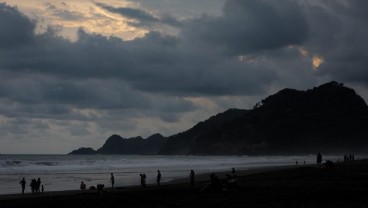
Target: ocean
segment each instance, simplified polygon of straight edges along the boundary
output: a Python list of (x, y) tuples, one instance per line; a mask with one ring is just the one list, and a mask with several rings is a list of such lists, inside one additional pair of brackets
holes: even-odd
[[(100, 183), (108, 187), (110, 186), (110, 174), (114, 172), (115, 180), (115, 186), (131, 186), (140, 184), (140, 173), (145, 173), (147, 177), (147, 184), (152, 184), (156, 182), (157, 169), (161, 171), (162, 177), (161, 182), (167, 182), (175, 179), (188, 177), (192, 168), (196, 174), (223, 171), (231, 171), (231, 167), (240, 170), (245, 170), (263, 167), (294, 165), (297, 160), (299, 165), (308, 164), (316, 164), (316, 155), (296, 156), (172, 156), (150, 155), (0, 155), (0, 194), (12, 194), (21, 192), (20, 180), (24, 177), (27, 181), (25, 193), (31, 193), (30, 184), (32, 178), (40, 178), (46, 192), (47, 191), (77, 190), (82, 180), (88, 186), (95, 186)], [(323, 160), (329, 159), (333, 161), (342, 160), (342, 156), (324, 156)]]

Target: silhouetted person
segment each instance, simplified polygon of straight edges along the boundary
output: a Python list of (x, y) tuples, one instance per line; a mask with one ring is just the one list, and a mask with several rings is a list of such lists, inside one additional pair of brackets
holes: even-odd
[(115, 182), (114, 177), (113, 173), (112, 172), (111, 175), (110, 182), (113, 190), (114, 186), (114, 180)]
[(146, 175), (144, 174), (140, 174), (141, 180), (141, 186), (144, 187), (146, 186)]
[(36, 191), (37, 182), (36, 179), (32, 179), (30, 184), (32, 193), (33, 195)]
[(142, 187), (144, 187), (144, 181), (143, 183), (144, 178), (143, 180), (143, 174), (140, 174), (140, 182)]
[(322, 162), (322, 156), (320, 152), (318, 152), (317, 157), (317, 164), (321, 164)]
[(104, 184), (97, 184), (97, 192), (102, 194), (103, 192)]
[(212, 181), (210, 182), (216, 186), (221, 186), (220, 180), (218, 178), (213, 172), (210, 176), (211, 180)]
[(145, 187), (146, 185), (146, 176), (147, 175), (143, 174), (143, 181)]
[(352, 162), (351, 161), (351, 154), (350, 153), (345, 155), (344, 154), (344, 159), (346, 163)]
[(331, 161), (330, 160), (326, 160), (326, 168), (333, 168), (334, 167), (334, 163)]
[(194, 186), (195, 180), (195, 174), (193, 170), (191, 170), (190, 175), (190, 182), (191, 186)]
[(222, 190), (223, 186), (217, 176), (213, 173), (210, 174), (211, 183), (205, 186), (201, 191), (204, 191), (217, 192)]
[(44, 188), (43, 184), (41, 189), (42, 193), (44, 192)]
[(40, 191), (41, 181), (39, 177), (36, 182), (36, 193), (39, 194), (40, 194)]
[(26, 183), (24, 176), (20, 182), (22, 189), (22, 196), (24, 193)]
[(225, 186), (227, 190), (232, 190), (238, 187), (237, 181), (237, 177), (235, 175), (235, 178), (233, 173), (232, 175), (226, 174), (226, 181)]
[(237, 176), (236, 172), (234, 168), (232, 168), (231, 177), (234, 179), (238, 178), (237, 177)]
[(80, 189), (83, 191), (87, 190), (86, 189), (86, 184), (84, 184), (83, 180), (80, 185)]
[(156, 171), (158, 172), (157, 177), (157, 185), (160, 186), (161, 175), (160, 170)]

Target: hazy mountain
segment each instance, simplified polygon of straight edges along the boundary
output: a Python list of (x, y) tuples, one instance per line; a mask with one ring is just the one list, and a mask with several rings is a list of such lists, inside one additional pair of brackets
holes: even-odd
[(118, 135), (113, 135), (107, 139), (105, 143), (101, 148), (97, 150), (98, 153), (103, 154), (158, 154), (159, 150), (162, 145), (166, 140), (162, 135), (158, 134), (155, 134), (151, 136), (145, 139), (144, 140), (141, 136), (137, 137), (126, 139)]
[(118, 135), (113, 135), (108, 138), (103, 146), (96, 151), (91, 148), (82, 148), (73, 151), (69, 154), (123, 154), (158, 154), (160, 148), (165, 141), (166, 143), (166, 138), (159, 134), (155, 134), (145, 139), (139, 136), (132, 138), (124, 138)]

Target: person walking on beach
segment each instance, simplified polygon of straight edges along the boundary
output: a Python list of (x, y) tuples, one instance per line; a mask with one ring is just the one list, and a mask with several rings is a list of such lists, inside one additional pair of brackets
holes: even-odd
[(115, 182), (113, 173), (111, 173), (111, 176), (110, 181), (112, 186), (112, 190), (114, 187), (114, 180)]
[(190, 182), (191, 186), (194, 186), (194, 182), (196, 181), (194, 181), (195, 177), (195, 174), (193, 170), (191, 170), (190, 175)]
[(157, 177), (157, 185), (160, 186), (161, 175), (160, 170), (156, 171), (158, 172)]
[(20, 182), (22, 189), (22, 195), (24, 195), (24, 193), (26, 182), (24, 176)]

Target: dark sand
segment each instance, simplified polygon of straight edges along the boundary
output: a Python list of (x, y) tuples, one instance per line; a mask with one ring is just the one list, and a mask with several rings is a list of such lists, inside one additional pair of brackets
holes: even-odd
[(278, 207), (282, 208), (293, 207), (368, 207), (368, 160), (360, 160), (349, 164), (339, 163), (333, 168), (325, 168), (321, 166), (297, 166), (248, 171), (242, 172), (238, 182), (239, 187), (235, 190), (214, 192), (199, 192), (209, 181), (197, 182), (195, 187), (190, 187), (188, 183), (184, 183), (180, 180), (157, 187), (156, 185), (151, 185), (145, 188), (135, 187), (120, 187), (112, 191), (107, 189), (103, 194), (99, 194), (94, 191), (83, 192), (79, 191), (49, 192), (36, 196), (28, 194), (24, 196), (18, 195), (6, 195), (0, 196), (0, 208), (17, 207), (33, 207), (37, 208), (48, 207), (162, 207), (217, 207), (221, 208), (234, 207)]

